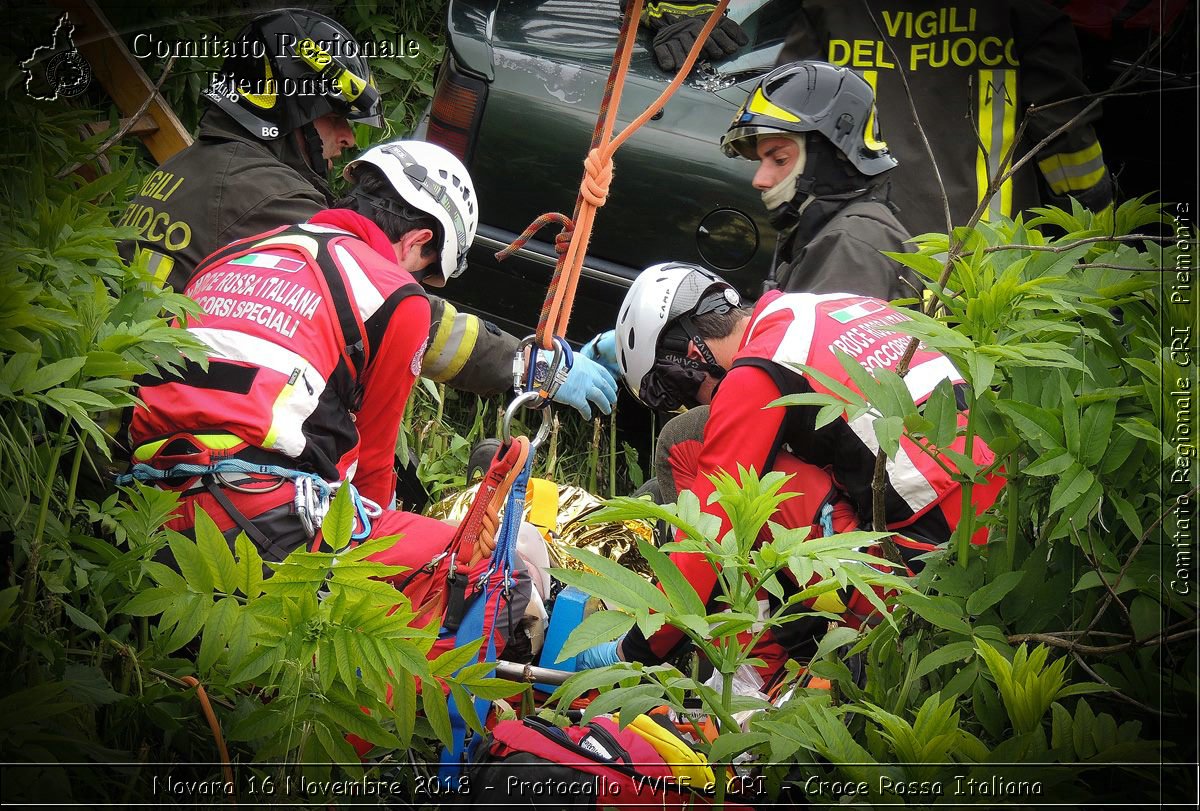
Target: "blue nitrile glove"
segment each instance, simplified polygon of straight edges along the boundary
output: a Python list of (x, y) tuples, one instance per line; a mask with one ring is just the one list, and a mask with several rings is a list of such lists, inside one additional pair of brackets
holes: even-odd
[(603, 366), (616, 379), (620, 378), (621, 372), (616, 353), (616, 337), (615, 330), (609, 330), (597, 335), (582, 348), (579, 353)]
[(576, 671), (603, 667), (615, 664), (620, 661), (617, 651), (622, 638), (611, 642), (594, 646), (583, 651), (576, 656)]
[(589, 402), (594, 405), (604, 414), (610, 414), (617, 397), (617, 387), (614, 378), (603, 366), (588, 358), (577, 353), (574, 357), (574, 363), (566, 379), (553, 396), (554, 401), (571, 406), (578, 410), (585, 419), (591, 419), (592, 413)]

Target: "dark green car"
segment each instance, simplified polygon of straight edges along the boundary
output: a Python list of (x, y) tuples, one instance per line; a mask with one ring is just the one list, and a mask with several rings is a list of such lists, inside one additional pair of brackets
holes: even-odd
[[(471, 253), (469, 274), (446, 290), (448, 298), (522, 336), (535, 327), (554, 264), (553, 240), (558, 226), (548, 226), (520, 252), (500, 263), (493, 257), (543, 212), (571, 214), (618, 35), (621, 13), (618, 0), (451, 0), (448, 10), (448, 49), (439, 76), (425, 137), (457, 153), (470, 168), (480, 202), (481, 224)], [(761, 197), (749, 184), (757, 164), (725, 157), (717, 144), (756, 78), (772, 68), (786, 36), (792, 4), (789, 0), (734, 0), (729, 11), (750, 36), (750, 43), (731, 59), (698, 67), (669, 102), (617, 152), (610, 196), (597, 217), (570, 324), (570, 339), (580, 342), (613, 325), (618, 305), (632, 279), (647, 265), (666, 260), (698, 262), (723, 274), (748, 294), (757, 295), (771, 259), (776, 234), (766, 220)], [(672, 78), (653, 63), (645, 33), (640, 31), (623, 97), (618, 128), (652, 104)]]

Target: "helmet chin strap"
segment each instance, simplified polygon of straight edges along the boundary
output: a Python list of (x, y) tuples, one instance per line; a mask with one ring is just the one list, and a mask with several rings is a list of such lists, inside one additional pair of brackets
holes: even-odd
[(309, 122), (300, 128), (305, 147), (305, 157), (311, 169), (320, 176), (327, 179), (328, 172), (322, 140), (313, 122)]
[(807, 164), (807, 139), (804, 135), (791, 133), (779, 133), (777, 137), (786, 137), (797, 145), (797, 157), (787, 175), (772, 187), (762, 192), (762, 197), (764, 204), (768, 211), (774, 210), (795, 198), (795, 184), (804, 172)]
[(432, 265), (427, 268), (410, 273), (410, 274), (418, 284), (426, 285), (426, 280), (432, 277), (435, 278), (441, 278), (441, 273), (433, 270)]
[(768, 210), (768, 219), (775, 228), (784, 230), (797, 224), (807, 208), (815, 202), (841, 202), (855, 199), (869, 191), (869, 185), (863, 185), (864, 178), (848, 162), (841, 158), (836, 148), (821, 136), (815, 136), (810, 144), (804, 173), (796, 176), (791, 187), (792, 193), (791, 197), (775, 207)]
[(682, 326), (691, 342), (697, 349), (705, 363), (696, 363), (697, 368), (709, 373), (719, 381), (727, 374), (726, 370), (719, 364), (711, 350), (696, 328), (690, 316), (685, 315), (678, 318), (677, 323)]

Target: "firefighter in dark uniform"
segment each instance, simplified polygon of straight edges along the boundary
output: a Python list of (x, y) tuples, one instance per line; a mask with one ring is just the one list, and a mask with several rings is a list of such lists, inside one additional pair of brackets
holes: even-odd
[[(208, 103), (196, 142), (161, 165), (147, 180), (120, 222), (138, 230), (138, 237), (121, 246), (127, 258), (144, 251), (148, 267), (160, 281), (182, 291), (201, 260), (228, 243), (282, 225), (305, 221), (332, 204), (327, 178), (333, 159), (355, 142), (348, 121), (382, 127), (381, 103), (361, 48), (345, 28), (323, 14), (287, 8), (256, 17), (232, 43), (232, 51), (203, 97)], [(461, 313), (445, 300), (431, 296), (431, 325), (422, 376), (481, 396), (499, 393), (512, 386), (513, 359), (519, 340), (471, 314)], [(617, 394), (611, 374), (584, 358), (578, 360), (554, 398), (591, 417), (591, 405), (608, 414)], [(439, 287), (458, 272), (444, 274), (433, 268), (420, 275), (422, 284)]]
[(771, 273), (764, 288), (813, 293), (849, 291), (887, 300), (916, 297), (920, 287), (912, 273), (881, 251), (905, 252), (908, 235), (890, 204), (887, 176), (898, 164), (880, 137), (871, 87), (852, 71), (822, 62), (799, 62), (777, 68), (759, 80), (720, 141), (726, 155), (761, 161), (752, 184), (761, 191), (772, 224), (781, 229)]
[[(1030, 162), (999, 187), (981, 216), (986, 221), (1000, 215), (1008, 217), (1045, 202), (1070, 210), (1069, 197), (1098, 212), (1113, 201), (1113, 186), (1093, 126), (1101, 114), (1098, 106), (1060, 133), (1056, 132), (1087, 105), (1079, 45), (1069, 17), (1044, 0), (1007, 0), (985, 3), (953, 3), (946, 0), (799, 0), (789, 12), (788, 35), (776, 65), (802, 60), (820, 60), (853, 69), (873, 87), (891, 151), (902, 162), (892, 173), (892, 200), (899, 208), (899, 219), (911, 234), (947, 231), (936, 172), (913, 116), (913, 107), (928, 140), (944, 185), (953, 225), (964, 225), (989, 192), (990, 182), (1012, 167), (1003, 161), (1026, 123), (1013, 162), (1048, 137), (1054, 135)], [(711, 2), (649, 3), (647, 9), (669, 8), (670, 15), (643, 14), (642, 24), (652, 32), (652, 51), (662, 69), (674, 72), (715, 4)], [(734, 54), (747, 37), (728, 15), (716, 27), (724, 35), (706, 46), (704, 57), (716, 60)], [(663, 32), (659, 19), (688, 21)], [(1029, 107), (1047, 107), (1028, 114)]]
[[(882, 252), (909, 252), (908, 233), (898, 219), (889, 198), (890, 183), (886, 179), (898, 164), (880, 138), (870, 85), (850, 70), (819, 62), (801, 62), (777, 68), (758, 81), (720, 142), (726, 154), (761, 161), (752, 183), (760, 190), (772, 224), (781, 229), (765, 291), (825, 293), (846, 291), (887, 300), (919, 298), (921, 286), (915, 274)], [(701, 435), (706, 411), (669, 421), (659, 438), (660, 449)], [(596, 335), (581, 351), (618, 374), (615, 330)], [(666, 465), (656, 464), (657, 475), (670, 477)]]
[[(900, 209), (900, 218), (913, 234), (947, 231), (935, 171), (915, 123), (901, 73), (906, 75), (917, 115), (930, 142), (946, 190), (953, 224), (963, 226), (987, 193), (990, 181), (1012, 165), (1003, 163), (1027, 115), (1026, 129), (1015, 151), (1014, 161), (1070, 120), (1086, 105), (1078, 41), (1068, 17), (1041, 0), (963, 4), (934, 0), (874, 0), (870, 3), (806, 0), (801, 2), (779, 62), (817, 58), (855, 69), (875, 90), (889, 145), (903, 163), (893, 174), (893, 199)], [(1093, 125), (1100, 115), (1099, 106), (1048, 143), (992, 197), (982, 219), (1011, 216), (1044, 202), (1070, 209), (1069, 196), (1096, 212), (1113, 202), (1112, 184)], [(1063, 102), (1028, 115), (1028, 107)]]

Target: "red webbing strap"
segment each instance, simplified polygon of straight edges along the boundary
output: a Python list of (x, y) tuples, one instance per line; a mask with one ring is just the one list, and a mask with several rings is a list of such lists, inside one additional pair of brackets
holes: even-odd
[[(450, 574), (457, 572), (465, 575), (473, 558), (481, 529), (497, 503), (496, 496), (505, 485), (505, 481), (511, 487), (510, 473), (519, 472), (529, 454), (529, 439), (519, 435), (505, 448), (498, 450), (487, 472), (481, 481), (466, 515), (459, 524), (455, 533), (443, 551), (454, 558)], [(413, 601), (418, 616), (428, 616), (440, 613), (445, 608), (446, 590), (442, 588), (431, 589), (432, 596), (429, 600)], [(491, 523), (495, 525), (495, 517), (491, 516)]]
[(486, 556), (491, 555), (496, 545), (495, 537), (498, 527), (500, 510), (508, 497), (514, 482), (525, 467), (531, 448), (528, 438), (522, 436), (515, 439), (514, 444), (521, 443), (523, 450), (519, 458), (512, 465), (500, 485), (496, 489), (484, 515), (473, 554), (472, 553), (468, 566), (472, 566)]

